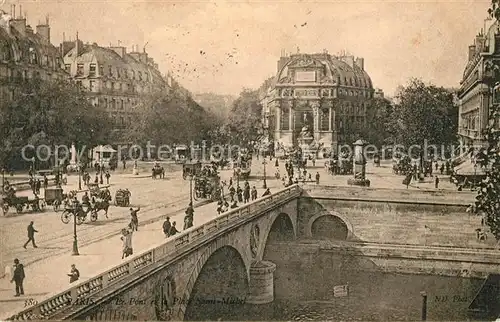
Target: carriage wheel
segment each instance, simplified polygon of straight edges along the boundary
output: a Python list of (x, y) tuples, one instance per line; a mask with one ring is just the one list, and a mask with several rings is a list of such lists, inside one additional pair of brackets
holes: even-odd
[(61, 215), (61, 220), (64, 224), (68, 224), (69, 223), (71, 214), (67, 211), (65, 209)]
[(23, 205), (19, 204), (20, 205), (16, 205), (16, 211), (17, 213), (21, 213), (23, 209)]
[(58, 212), (60, 209), (60, 204), (58, 202), (54, 202), (53, 204), (53, 208), (55, 212)]
[(84, 224), (83, 223), (85, 220), (86, 216), (82, 215), (76, 215), (77, 222), (77, 226), (78, 225)]
[(9, 209), (9, 205), (8, 204), (4, 204), (2, 207), (3, 213), (5, 215), (7, 214)]
[(97, 211), (92, 211), (91, 214), (90, 218), (91, 222), (95, 222), (98, 218), (98, 216)]
[(46, 204), (45, 200), (39, 200), (39, 205), (38, 203), (39, 209), (43, 211), (45, 209), (46, 205)]

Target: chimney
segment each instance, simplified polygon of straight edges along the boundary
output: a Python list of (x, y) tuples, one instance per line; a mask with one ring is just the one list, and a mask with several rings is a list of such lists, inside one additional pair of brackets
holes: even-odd
[(469, 61), (473, 59), (475, 55), (476, 51), (476, 46), (474, 45), (470, 45), (469, 48), (469, 55), (468, 57)]
[(18, 18), (11, 20), (11, 26), (23, 36), (27, 35), (26, 34), (26, 20), (23, 18)]
[(76, 32), (75, 49), (76, 53), (76, 57), (78, 57), (81, 49), (80, 46), (80, 41), (78, 36), (78, 32)]
[(112, 47), (108, 47), (116, 53), (122, 58), (124, 57), (126, 53), (126, 48), (124, 47), (118, 46), (114, 46)]
[(484, 47), (486, 38), (480, 34), (476, 36), (475, 43), (476, 49), (478, 52), (482, 52), (484, 51)]
[[(43, 24), (45, 25), (37, 25), (36, 28), (36, 33), (49, 43), (50, 43), (50, 28), (48, 24)], [(64, 38), (63, 41), (64, 43)]]
[(356, 65), (362, 70), (364, 70), (364, 58), (362, 58), (358, 57), (357, 59), (356, 57)]

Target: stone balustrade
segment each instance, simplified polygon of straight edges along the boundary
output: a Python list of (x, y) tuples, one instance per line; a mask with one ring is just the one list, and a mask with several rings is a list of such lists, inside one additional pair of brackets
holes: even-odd
[(129, 260), (119, 265), (108, 269), (99, 275), (88, 280), (77, 283), (70, 288), (58, 292), (36, 305), (10, 316), (6, 320), (34, 320), (49, 319), (53, 315), (70, 308), (77, 303), (80, 305), (97, 293), (118, 282), (122, 281), (137, 272), (169, 257), (187, 250), (202, 239), (207, 240), (215, 238), (221, 233), (238, 227), (243, 223), (273, 208), (296, 198), (301, 194), (302, 190), (298, 185), (293, 185), (268, 196), (264, 197), (222, 214), (201, 226), (192, 228), (144, 252), (134, 256)]

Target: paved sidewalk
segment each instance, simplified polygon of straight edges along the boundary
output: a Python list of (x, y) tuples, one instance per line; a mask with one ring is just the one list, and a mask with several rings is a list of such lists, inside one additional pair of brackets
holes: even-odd
[[(10, 284), (6, 279), (0, 280), (0, 317), (7, 318), (10, 313), (14, 314), (24, 309), (26, 300), (31, 299), (41, 301), (56, 292), (62, 291), (69, 286), (69, 277), (65, 274), (69, 273), (71, 264), (75, 264), (81, 275), (80, 282), (89, 279), (125, 261), (121, 259), (122, 251), (122, 242), (119, 234), (115, 237), (103, 240), (79, 248), (80, 256), (72, 256), (68, 253), (44, 259), (35, 265), (31, 265), (25, 268), (26, 279), (24, 283), (25, 295), (20, 297), (14, 297), (14, 284)], [(143, 222), (138, 231), (134, 233), (132, 242), (135, 256), (149, 249), (153, 246), (166, 239), (162, 231), (162, 221), (144, 225), (144, 217), (139, 217)], [(217, 216), (215, 202), (195, 208), (194, 227), (202, 225)], [(171, 222), (176, 221), (178, 229), (183, 227), (184, 210), (171, 215)]]

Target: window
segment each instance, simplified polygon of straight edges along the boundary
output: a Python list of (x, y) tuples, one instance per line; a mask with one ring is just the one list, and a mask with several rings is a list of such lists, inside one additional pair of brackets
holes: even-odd
[(111, 90), (114, 90), (115, 88), (115, 83), (113, 82), (111, 82)]
[(82, 76), (84, 72), (84, 65), (82, 64), (77, 64), (77, 76)]
[(111, 104), (111, 108), (114, 109), (116, 108), (116, 101), (113, 97)]
[(89, 76), (95, 76), (96, 74), (96, 65), (95, 63), (91, 63), (90, 65), (89, 72)]
[(321, 110), (320, 119), (321, 117), (320, 124), (320, 130), (323, 131), (329, 131), (330, 115), (329, 110), (328, 108), (324, 108)]
[(135, 79), (135, 71), (132, 70), (132, 79), (136, 80)]
[(64, 67), (66, 72), (69, 73), (71, 72), (71, 64), (65, 64)]
[(120, 70), (121, 69), (117, 68), (117, 78), (120, 78), (121, 76)]
[(76, 84), (79, 89), (83, 88), (82, 87), (82, 81), (77, 81)]
[(104, 102), (105, 108), (108, 108), (108, 99), (106, 98), (105, 97)]
[(287, 107), (285, 107), (281, 109), (280, 125), (280, 129), (283, 130), (290, 130), (290, 124), (289, 120), (290, 116), (290, 109)]
[(125, 68), (124, 70), (124, 76), (127, 80), (128, 78), (128, 72)]
[(108, 66), (108, 73), (111, 78), (113, 75), (113, 73), (112, 66)]
[(95, 83), (95, 81), (91, 80), (89, 82), (89, 90), (92, 92), (96, 90)]
[(124, 101), (125, 100), (121, 99), (121, 107), (120, 107), (123, 111), (124, 107)]
[(100, 76), (104, 76), (104, 67), (105, 66), (101, 65), (99, 66), (100, 70), (99, 74), (100, 72)]
[(138, 73), (138, 77), (139, 81), (142, 81), (142, 72), (139, 71)]

